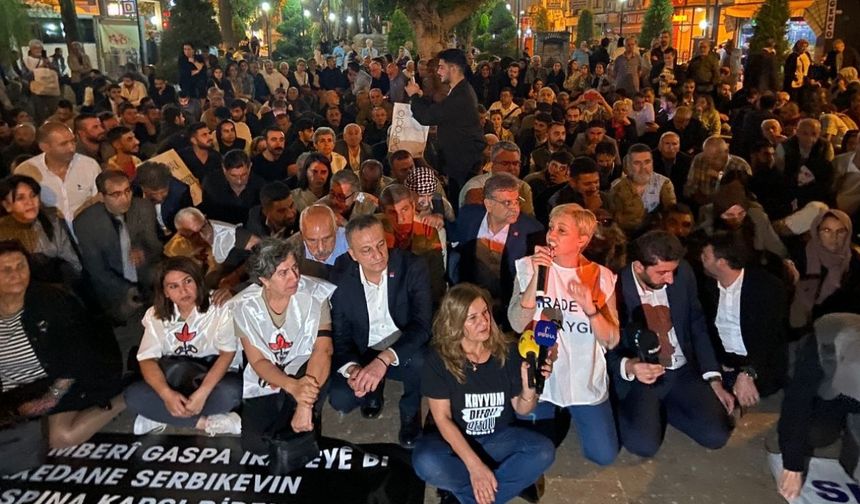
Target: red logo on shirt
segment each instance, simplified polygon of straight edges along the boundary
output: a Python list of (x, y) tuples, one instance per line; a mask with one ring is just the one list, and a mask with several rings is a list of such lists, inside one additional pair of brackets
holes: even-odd
[(269, 348), (273, 351), (278, 362), (282, 364), (286, 357), (293, 343), (289, 341), (280, 333), (276, 337), (274, 343), (268, 343)]
[(175, 353), (179, 355), (186, 355), (197, 353), (198, 349), (193, 345), (189, 344), (196, 336), (197, 333), (190, 331), (187, 323), (185, 323), (181, 331), (174, 333), (175, 338), (183, 344), (175, 349)]

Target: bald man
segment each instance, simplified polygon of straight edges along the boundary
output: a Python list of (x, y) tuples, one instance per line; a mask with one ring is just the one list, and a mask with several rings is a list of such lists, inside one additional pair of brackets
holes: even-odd
[(742, 170), (752, 176), (752, 171), (748, 163), (739, 156), (729, 154), (729, 146), (721, 136), (711, 136), (704, 141), (703, 151), (694, 157), (684, 189), (683, 194), (692, 203), (700, 206), (708, 203), (712, 194), (716, 191), (720, 180), (725, 173), (734, 170)]
[(338, 226), (336, 216), (331, 208), (322, 204), (314, 204), (304, 209), (301, 214), (299, 223), (300, 233), (295, 234), (288, 240), (295, 246), (299, 245), (304, 252), (301, 256), (299, 266), (302, 273), (324, 279), (328, 279), (332, 267), (338, 257), (346, 253), (348, 246), (344, 229)]
[(351, 123), (346, 125), (343, 131), (343, 138), (335, 143), (334, 151), (346, 158), (347, 163), (347, 167), (357, 174), (359, 173), (361, 165), (364, 161), (373, 157), (372, 147), (363, 141), (364, 136), (362, 128), (357, 123)]
[(40, 128), (37, 135), (37, 143), (43, 153), (28, 160), (16, 167), (15, 173), (32, 177), (42, 186), (41, 195), (42, 205), (58, 208), (71, 229), (75, 216), (93, 201), (98, 192), (95, 181), (101, 169), (94, 159), (76, 153), (76, 137), (65, 124), (50, 122)]

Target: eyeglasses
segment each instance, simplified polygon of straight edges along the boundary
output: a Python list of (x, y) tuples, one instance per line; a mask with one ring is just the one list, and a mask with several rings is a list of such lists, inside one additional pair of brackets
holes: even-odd
[(490, 200), (502, 205), (507, 209), (518, 208), (526, 201), (523, 197), (517, 197), (516, 199), (510, 200), (500, 200), (489, 198)]

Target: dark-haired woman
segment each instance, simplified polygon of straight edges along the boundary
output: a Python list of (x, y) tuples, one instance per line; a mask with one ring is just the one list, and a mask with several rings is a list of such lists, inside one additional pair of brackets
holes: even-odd
[[(535, 389), (528, 386), (527, 366), (493, 320), (488, 293), (473, 284), (461, 283), (448, 291), (434, 320), (432, 346), (422, 374), (422, 395), (428, 398), (431, 415), (437, 431), (429, 431), (417, 442), (412, 459), (415, 472), (429, 484), (453, 493), (460, 503), (475, 503), (484, 504), (508, 502), (536, 480), (554, 461), (555, 451), (551, 441), (538, 433), (513, 426), (515, 414), (526, 415), (535, 408), (538, 398)], [(543, 376), (549, 376), (552, 366), (549, 358), (542, 368)]]
[(306, 157), (302, 166), (298, 173), (298, 187), (292, 191), (292, 195), (296, 210), (300, 214), (304, 208), (312, 205), (329, 193), (332, 173), (330, 160), (322, 154), (316, 153), (311, 153)]
[(231, 311), (227, 305), (216, 306), (211, 303), (208, 290), (204, 283), (203, 270), (197, 262), (187, 257), (171, 257), (161, 265), (155, 286), (154, 302), (142, 319), (144, 333), (137, 355), (143, 381), (132, 384), (125, 392), (126, 404), (138, 414), (134, 424), (134, 432), (138, 435), (161, 430), (167, 425), (199, 429), (209, 434), (240, 434), (241, 418), (231, 411), (241, 403), (242, 381), (238, 372), (240, 361), (237, 355), (238, 340), (235, 335)]
[(31, 281), (29, 254), (20, 242), (13, 240), (0, 241), (0, 393), (0, 429), (29, 419), (47, 417), (47, 440), (52, 449), (82, 444), (124, 410), (125, 403), (120, 393), (122, 365), (118, 348), (112, 334), (93, 322), (82, 305), (65, 291), (46, 284)]
[(40, 198), (41, 186), (33, 178), (22, 175), (12, 175), (0, 181), (0, 198), (5, 214), (0, 219), (0, 240), (19, 240), (31, 255), (31, 260), (34, 266), (34, 278), (48, 282), (70, 284), (79, 279), (82, 267), (80, 260), (65, 222), (54, 209), (42, 207)]

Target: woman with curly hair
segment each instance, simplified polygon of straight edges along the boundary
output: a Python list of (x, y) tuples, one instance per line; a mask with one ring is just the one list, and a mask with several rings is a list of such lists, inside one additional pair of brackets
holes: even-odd
[[(473, 284), (463, 283), (451, 288), (444, 298), (433, 324), (432, 350), (425, 364), (422, 376), (422, 395), (427, 396), (435, 430), (427, 429), (413, 451), (413, 465), (418, 476), (437, 488), (449, 491), (462, 503), (477, 503), (508, 502), (539, 477), (554, 461), (554, 447), (548, 439), (534, 432), (514, 426), (515, 414), (525, 415), (532, 411), (538, 399), (535, 389), (528, 386), (528, 367), (493, 320), (488, 293)], [(543, 376), (548, 377), (552, 367), (551, 358), (542, 367)]]

